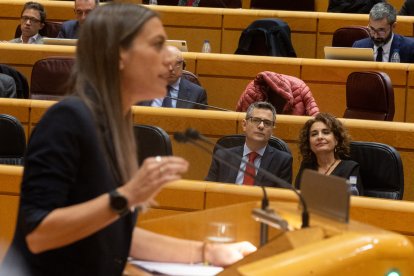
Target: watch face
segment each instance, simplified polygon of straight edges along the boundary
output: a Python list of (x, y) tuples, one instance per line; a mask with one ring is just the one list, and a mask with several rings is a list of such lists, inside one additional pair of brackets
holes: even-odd
[(127, 206), (127, 201), (123, 196), (119, 195), (113, 198), (113, 203), (112, 205), (114, 209), (118, 210), (122, 210), (126, 208)]
[(127, 199), (116, 191), (115, 189), (114, 191), (110, 192), (110, 204), (112, 209), (121, 215), (123, 215), (129, 212)]

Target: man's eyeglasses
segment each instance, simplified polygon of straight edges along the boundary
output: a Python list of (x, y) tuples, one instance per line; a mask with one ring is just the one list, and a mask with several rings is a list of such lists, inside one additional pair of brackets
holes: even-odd
[(85, 15), (86, 16), (93, 10), (89, 9), (87, 10), (74, 10), (74, 11), (76, 15), (77, 16), (81, 16)]
[(388, 30), (384, 28), (382, 28), (376, 29), (371, 26), (368, 26), (369, 33), (372, 35), (376, 34), (380, 36), (384, 36), (389, 30)]
[(270, 120), (258, 118), (259, 117), (250, 117), (246, 119), (251, 121), (250, 122), (256, 126), (258, 126), (263, 122), (264, 127), (266, 128), (270, 128), (274, 127), (275, 123), (275, 122)]
[(24, 22), (30, 21), (30, 23), (37, 23), (41, 22), (41, 20), (33, 17), (27, 16), (22, 16), (21, 18), (21, 22), (26, 23)]
[(184, 61), (185, 60), (180, 60), (176, 62), (173, 66), (174, 69), (178, 69), (179, 68), (183, 65)]

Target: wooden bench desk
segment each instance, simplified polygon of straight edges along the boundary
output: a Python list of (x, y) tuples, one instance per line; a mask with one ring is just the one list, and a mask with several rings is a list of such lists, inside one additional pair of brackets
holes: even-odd
[[(183, 131), (191, 127), (195, 128), (214, 142), (220, 137), (227, 134), (242, 133), (241, 122), (245, 115), (244, 113), (215, 111), (209, 111), (185, 109), (165, 109), (146, 107), (133, 107), (134, 123), (156, 125), (166, 130), (171, 136), (174, 154), (185, 158), (190, 161), (191, 167), (185, 178), (198, 180), (202, 180), (207, 174), (211, 159), (210, 155), (199, 150), (190, 145), (176, 143), (173, 139), (173, 134), (177, 131)], [(414, 200), (414, 158), (414, 124), (410, 123), (388, 122), (346, 119), (341, 119), (348, 129), (353, 139), (357, 141), (370, 141), (383, 143), (393, 146), (400, 152), (404, 167), (405, 189), (404, 200)], [(300, 157), (298, 147), (298, 139), (299, 131), (309, 117), (301, 116), (277, 115), (277, 126), (273, 134), (287, 142), (293, 155), (293, 178), (295, 176), (300, 164)], [(47, 108), (55, 102), (31, 100), (20, 100), (20, 104), (16, 106), (16, 100), (11, 100), (9, 105), (6, 98), (0, 102), (0, 114), (4, 110), (12, 111), (16, 114), (24, 113), (24, 107), (28, 108), (29, 119), (25, 126), (26, 131), (31, 131)]]
[[(328, 112), (341, 118), (346, 108), (346, 99), (345, 94), (347, 76), (354, 71), (383, 71), (389, 75), (393, 84), (395, 96), (395, 112), (394, 121), (401, 121), (414, 122), (414, 107), (412, 95), (412, 81), (414, 72), (410, 64), (400, 64), (368, 62), (310, 59), (298, 58), (268, 57), (218, 54), (191, 53), (184, 53), (183, 55), (187, 62), (187, 69), (197, 74), (202, 85), (207, 91), (209, 104), (231, 110), (235, 110), (239, 98), (248, 83), (256, 77), (257, 73), (264, 71), (270, 71), (295, 76), (303, 80), (310, 88), (321, 111)], [(0, 44), (0, 55), (4, 57), (4, 63), (15, 67), (23, 73), (30, 83), (31, 69), (36, 61), (47, 56), (74, 56), (75, 47), (71, 46), (37, 45), (7, 44)]]
[[(236, 9), (168, 6), (148, 6), (159, 12), (163, 21), (165, 28), (170, 39), (187, 40), (189, 51), (200, 52), (204, 40), (209, 39), (212, 46), (212, 51), (216, 53), (224, 53), (231, 54), (235, 52), (241, 32), (254, 20), (266, 18), (278, 18), (287, 22), (291, 29), (292, 42), (297, 53), (298, 57), (311, 58), (323, 58), (323, 46), (331, 46), (332, 34), (339, 27), (358, 24), (366, 26), (368, 22), (368, 15), (330, 13), (322, 12), (309, 12), (265, 10)], [(0, 40), (9, 40), (14, 37), (15, 28), (20, 22), (20, 12), (26, 0), (0, 0)], [(58, 1), (43, 1), (47, 14), (48, 21), (64, 21), (74, 18), (72, 2)], [(413, 36), (413, 29), (414, 17), (408, 16), (398, 16), (397, 33), (408, 36)]]

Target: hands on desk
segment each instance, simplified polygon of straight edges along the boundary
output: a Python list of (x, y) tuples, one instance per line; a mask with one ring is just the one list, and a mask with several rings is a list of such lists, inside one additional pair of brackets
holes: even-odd
[(242, 242), (222, 244), (218, 243), (206, 243), (205, 248), (204, 257), (206, 261), (216, 266), (221, 266), (223, 267), (228, 266), (240, 260), (247, 255), (257, 250), (255, 246), (249, 242), (245, 241)]

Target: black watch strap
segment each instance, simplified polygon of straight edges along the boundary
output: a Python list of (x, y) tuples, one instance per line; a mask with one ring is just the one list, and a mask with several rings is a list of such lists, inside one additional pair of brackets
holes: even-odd
[(116, 190), (112, 190), (114, 191), (109, 192), (110, 200), (110, 206), (112, 209), (113, 210), (121, 216), (124, 216), (128, 214), (130, 210), (128, 206), (128, 201), (126, 197), (121, 194)]

